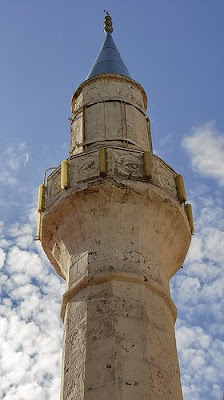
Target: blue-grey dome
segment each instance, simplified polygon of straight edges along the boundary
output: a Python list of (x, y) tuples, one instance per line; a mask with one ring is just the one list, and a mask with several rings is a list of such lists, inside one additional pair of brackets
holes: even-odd
[(123, 75), (127, 77), (131, 78), (127, 68), (126, 67), (114, 42), (111, 33), (107, 33), (106, 37), (102, 46), (100, 52), (91, 69), (86, 79), (89, 79), (95, 76), (108, 73), (115, 74)]

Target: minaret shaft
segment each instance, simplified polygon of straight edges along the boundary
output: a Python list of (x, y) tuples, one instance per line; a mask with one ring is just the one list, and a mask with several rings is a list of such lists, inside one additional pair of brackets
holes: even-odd
[(174, 329), (176, 317), (176, 308), (170, 296), (169, 279), (182, 267), (191, 239), (191, 229), (184, 205), (186, 199), (182, 177), (177, 178), (176, 172), (152, 152), (150, 123), (146, 114), (147, 98), (142, 87), (126, 75), (122, 76), (118, 71), (112, 74), (105, 71), (81, 84), (72, 98), (71, 139), (70, 157), (48, 177), (39, 208), (41, 224), (41, 239), (44, 250), (55, 269), (66, 280), (67, 288), (62, 301), (61, 315), (64, 322), (64, 335), (61, 400), (182, 400), (182, 394)]
[(178, 400), (182, 399), (174, 331), (176, 309), (170, 297), (168, 280), (173, 271), (182, 263), (188, 236), (188, 227), (185, 223), (185, 216), (178, 205), (168, 197), (164, 205), (165, 199), (158, 188), (148, 188), (142, 182), (136, 182), (123, 187), (119, 184), (103, 181), (89, 187), (88, 191), (80, 192), (68, 197), (55, 211), (45, 218), (45, 236), (49, 238), (49, 228), (55, 220), (59, 222), (54, 235), (53, 255), (66, 279), (69, 296), (65, 295), (64, 303), (65, 317), (65, 332), (64, 339), (62, 400), (68, 399), (91, 400), (107, 398), (116, 400), (135, 399), (167, 399)]

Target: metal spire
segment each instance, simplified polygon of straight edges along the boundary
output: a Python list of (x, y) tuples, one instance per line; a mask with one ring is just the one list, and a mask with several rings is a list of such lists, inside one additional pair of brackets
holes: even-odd
[(104, 22), (104, 30), (106, 34), (106, 37), (100, 50), (100, 52), (91, 69), (86, 79), (89, 79), (95, 76), (108, 73), (115, 74), (123, 75), (131, 78), (127, 68), (126, 67), (114, 42), (111, 33), (113, 32), (112, 19), (107, 10), (103, 10), (106, 14)]
[(104, 29), (105, 33), (112, 33), (113, 31), (112, 23), (112, 19), (108, 11), (106, 10), (103, 11), (107, 14), (106, 15), (104, 21)]

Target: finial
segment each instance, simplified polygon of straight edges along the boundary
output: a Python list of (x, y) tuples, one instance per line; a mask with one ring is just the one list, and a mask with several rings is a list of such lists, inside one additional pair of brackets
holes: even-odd
[(107, 33), (111, 33), (113, 32), (112, 19), (108, 11), (106, 10), (103, 11), (106, 13), (106, 14), (104, 22), (104, 31)]

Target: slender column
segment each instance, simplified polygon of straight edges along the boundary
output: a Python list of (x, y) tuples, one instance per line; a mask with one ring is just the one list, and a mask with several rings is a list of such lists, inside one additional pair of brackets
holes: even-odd
[(49, 237), (54, 221), (60, 221), (54, 233), (52, 253), (67, 282), (67, 288), (62, 305), (62, 315), (65, 324), (61, 400), (94, 400), (105, 399), (124, 400), (128, 399), (163, 400), (178, 400), (182, 398), (174, 330), (176, 315), (176, 309), (170, 297), (168, 280), (181, 265), (189, 242), (189, 226), (181, 206), (170, 198), (165, 199), (157, 188), (147, 188), (147, 184), (131, 183), (127, 188), (104, 181), (88, 190), (71, 195), (56, 210), (45, 216), (44, 225), (45, 237)]
[[(91, 78), (81, 84), (72, 98), (71, 141), (70, 157), (65, 163), (66, 185), (61, 185), (61, 168), (56, 169), (48, 179), (44, 194), (45, 209), (41, 210), (41, 239), (44, 250), (55, 269), (66, 281), (67, 288), (62, 300), (61, 316), (64, 322), (64, 335), (61, 400), (182, 400), (182, 395), (174, 329), (176, 317), (176, 308), (170, 296), (169, 281), (182, 265), (190, 243), (191, 231), (184, 205), (186, 198), (181, 194), (176, 181), (181, 182), (183, 195), (184, 189), (182, 178), (170, 167), (152, 152), (150, 122), (146, 114), (147, 98), (143, 88), (129, 77), (125, 66), (106, 56), (112, 45), (111, 55), (119, 56), (109, 35), (103, 50), (103, 62), (101, 56), (91, 71)], [(116, 64), (119, 72), (93, 75), (108, 62), (113, 68)], [(107, 36), (112, 32), (111, 20), (107, 14)], [(124, 76), (120, 75), (121, 71), (126, 71)]]

